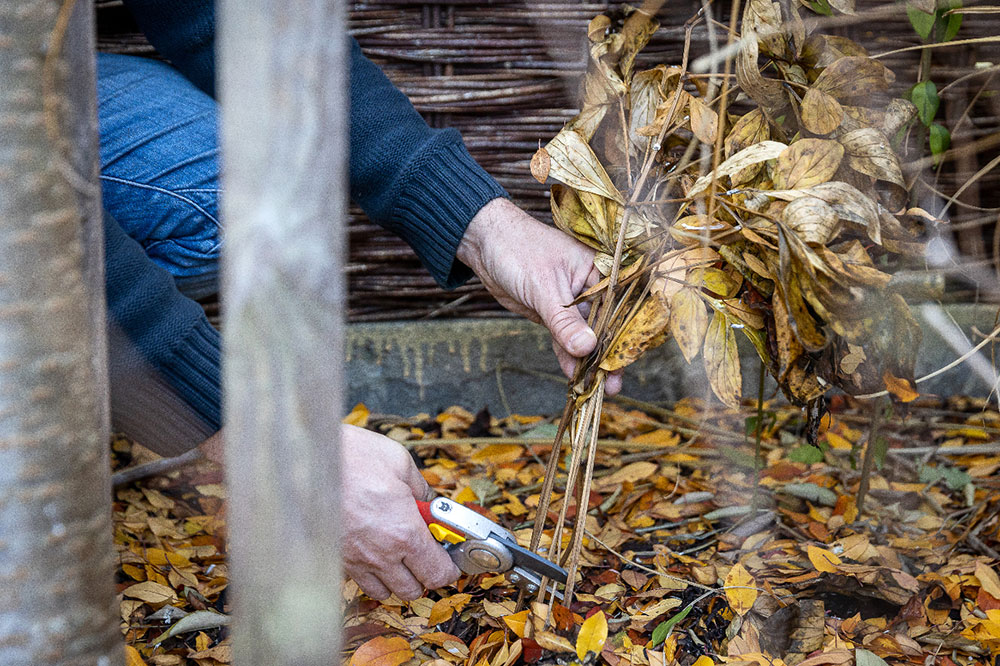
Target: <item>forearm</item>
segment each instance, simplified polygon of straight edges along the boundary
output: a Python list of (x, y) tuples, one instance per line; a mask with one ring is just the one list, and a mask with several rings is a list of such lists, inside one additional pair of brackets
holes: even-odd
[(502, 187), (477, 164), (466, 150), (457, 131), (430, 129), (402, 92), (395, 87), (378, 67), (363, 55), (356, 41), (351, 39), (350, 194), (372, 220), (398, 234), (411, 245), (439, 283), (447, 287), (457, 287), (471, 276), (471, 272), (454, 258), (470, 221), (485, 204), (506, 194)]

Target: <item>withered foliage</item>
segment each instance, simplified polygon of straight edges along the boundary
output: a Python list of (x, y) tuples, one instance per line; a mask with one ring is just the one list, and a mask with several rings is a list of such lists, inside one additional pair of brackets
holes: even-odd
[(582, 111), (532, 159), (532, 173), (541, 182), (552, 181), (551, 206), (556, 226), (598, 251), (596, 264), (606, 278), (582, 298), (600, 303), (604, 313), (593, 319), (603, 343), (578, 391), (586, 395), (603, 373), (620, 369), (672, 336), (689, 363), (701, 354), (714, 394), (727, 405), (736, 406), (742, 394), (742, 376), (736, 335), (746, 335), (787, 396), (798, 404), (809, 403), (834, 385), (853, 395), (887, 389), (902, 399), (913, 399), (913, 367), (921, 333), (917, 323), (883, 267), (887, 256), (922, 254), (921, 225), (930, 215), (906, 205), (910, 194), (893, 141), (916, 113), (912, 103), (888, 95), (894, 74), (854, 41), (810, 31), (795, 2), (746, 1), (731, 76), (692, 73), (684, 61), (636, 71), (636, 57), (659, 25), (651, 16), (633, 9), (617, 21), (601, 14), (589, 24), (590, 66), (582, 86)]

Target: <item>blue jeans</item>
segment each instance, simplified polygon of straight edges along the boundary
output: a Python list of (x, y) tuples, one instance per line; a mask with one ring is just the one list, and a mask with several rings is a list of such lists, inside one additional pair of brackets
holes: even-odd
[(218, 291), (218, 261), (221, 239), (219, 216), (219, 158), (216, 102), (168, 65), (143, 58), (99, 53), (98, 58), (98, 111), (103, 205), (129, 236), (138, 241), (152, 260), (172, 274), (180, 291), (191, 298), (200, 298)]

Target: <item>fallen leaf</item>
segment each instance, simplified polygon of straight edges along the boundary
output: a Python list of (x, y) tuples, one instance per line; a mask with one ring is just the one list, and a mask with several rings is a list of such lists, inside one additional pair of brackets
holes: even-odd
[(816, 570), (825, 573), (835, 573), (838, 566), (843, 563), (837, 555), (829, 551), (815, 546), (809, 545), (807, 548), (807, 555)]
[(730, 570), (724, 580), (724, 586), (726, 597), (734, 612), (741, 616), (746, 614), (752, 607), (758, 596), (755, 580), (741, 563), (737, 563)]
[(177, 596), (173, 589), (165, 585), (151, 581), (145, 581), (128, 587), (123, 592), (124, 596), (141, 600), (152, 604), (173, 603), (177, 601)]
[(427, 621), (429, 626), (435, 626), (451, 618), (454, 613), (459, 611), (467, 605), (471, 599), (471, 595), (466, 593), (458, 593), (441, 599), (435, 603), (431, 610), (430, 615)]
[(707, 144), (714, 145), (718, 131), (719, 119), (718, 114), (707, 105), (701, 98), (691, 96), (689, 104), (690, 121), (692, 131), (698, 139)]
[(142, 659), (141, 655), (137, 649), (130, 645), (125, 645), (125, 666), (147, 666), (146, 662)]
[(670, 312), (670, 329), (685, 359), (690, 363), (698, 354), (701, 350), (709, 324), (709, 316), (707, 308), (701, 296), (692, 288), (685, 288), (678, 291), (672, 298)]
[(741, 150), (724, 161), (714, 170), (698, 179), (687, 193), (687, 197), (692, 197), (706, 190), (712, 182), (724, 177), (730, 176), (750, 166), (778, 158), (788, 146), (786, 144), (774, 141), (763, 141)]
[(501, 617), (503, 621), (519, 638), (525, 638), (525, 628), (529, 618), (530, 610), (524, 610), (517, 613)]
[(383, 636), (377, 636), (358, 647), (349, 661), (349, 666), (398, 666), (415, 656), (406, 639), (398, 636), (391, 637)]
[(584, 621), (576, 641), (576, 654), (582, 661), (590, 653), (600, 654), (608, 637), (608, 624), (603, 611), (598, 610)]

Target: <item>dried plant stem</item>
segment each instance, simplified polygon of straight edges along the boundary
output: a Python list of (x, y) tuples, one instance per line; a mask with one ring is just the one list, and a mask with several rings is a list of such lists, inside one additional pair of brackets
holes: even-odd
[(878, 438), (883, 406), (881, 400), (871, 404), (871, 422), (856, 500), (856, 504), (859, 514), (863, 513), (865, 500), (869, 489), (870, 479), (873, 467)]
[(587, 401), (592, 403), (591, 410), (592, 416), (589, 429), (589, 436), (587, 444), (587, 458), (586, 469), (582, 478), (575, 523), (571, 543), (569, 549), (569, 560), (567, 565), (568, 575), (568, 580), (564, 594), (564, 604), (571, 606), (576, 574), (578, 567), (586, 523), (587, 511), (593, 477), (599, 427), (603, 403), (605, 383), (605, 377), (602, 373), (599, 379), (596, 393)]
[[(725, 121), (729, 90), (731, 81), (730, 76), (732, 64), (732, 58), (725, 58), (724, 73), (720, 97), (718, 116), (719, 117), (715, 144), (713, 148), (713, 154), (712, 165), (713, 171), (718, 168), (721, 158)], [(741, 4), (740, 0), (733, 0), (731, 8), (727, 49), (732, 47), (736, 40), (736, 28)], [(716, 179), (711, 180), (708, 195), (708, 218), (713, 220), (716, 204), (715, 196), (717, 185)]]
[[(567, 478), (563, 500), (554, 529), (550, 551), (553, 560), (560, 562), (563, 554), (562, 545), (562, 534), (571, 496), (574, 491), (583, 451), (584, 439), (589, 432), (593, 419), (594, 402), (588, 399), (581, 409), (577, 411), (572, 429), (571, 457), (567, 470)], [(580, 506), (576, 511), (580, 512)]]

